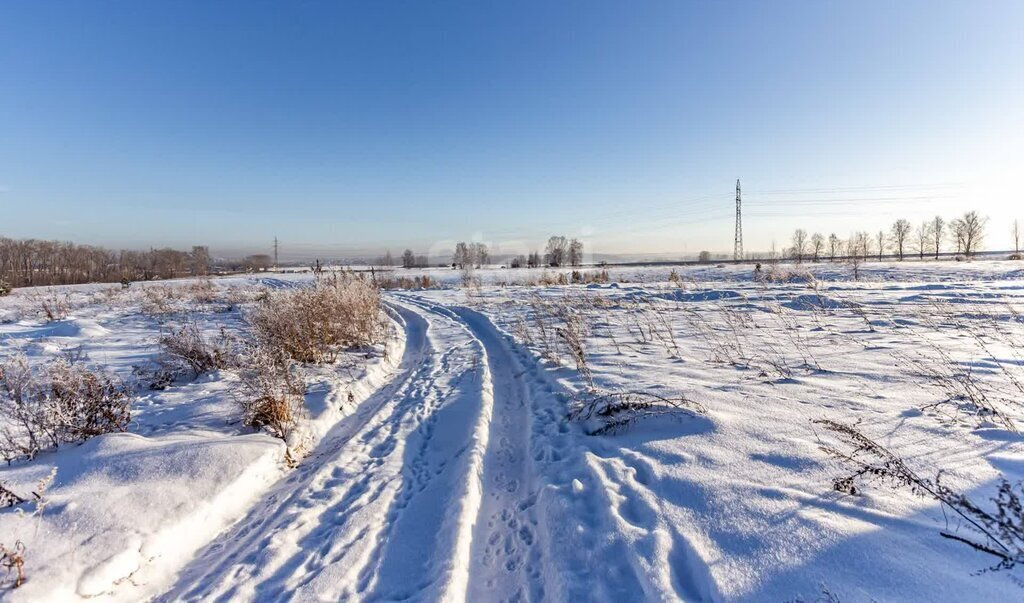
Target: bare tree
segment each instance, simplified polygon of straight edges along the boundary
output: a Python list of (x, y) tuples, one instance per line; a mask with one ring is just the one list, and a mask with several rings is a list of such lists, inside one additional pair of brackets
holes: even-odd
[(573, 238), (569, 243), (568, 254), (568, 259), (570, 266), (577, 267), (581, 265), (583, 260), (583, 244), (577, 239)]
[(464, 269), (468, 265), (472, 265), (473, 261), (473, 254), (468, 245), (464, 242), (459, 242), (456, 246), (452, 261), (453, 265), (459, 269)]
[(407, 269), (414, 268), (416, 264), (416, 260), (414, 252), (410, 249), (406, 249), (403, 253), (402, 258), (402, 266)]
[(974, 210), (966, 213), (961, 217), (954, 220), (951, 224), (951, 229), (956, 239), (958, 249), (964, 253), (968, 258), (972, 257), (978, 250), (983, 242), (984, 234), (984, 230), (987, 219), (979, 216)]
[(528, 257), (527, 262), (527, 266), (530, 268), (536, 268), (540, 267), (542, 260), (541, 254), (538, 252), (531, 252)]
[(793, 245), (792, 250), (792, 256), (798, 263), (802, 263), (807, 247), (807, 232), (801, 228), (794, 231), (792, 241)]
[(1020, 257), (1020, 231), (1019, 220), (1014, 220), (1012, 228), (1012, 235), (1014, 239), (1015, 253), (1016, 256)]
[(941, 250), (941, 245), (944, 235), (945, 223), (942, 217), (938, 216), (935, 216), (931, 223), (931, 229), (930, 229), (933, 240), (934, 258), (938, 261)]
[(244, 265), (247, 270), (255, 272), (265, 271), (271, 268), (273, 264), (271, 256), (264, 254), (256, 254), (245, 257)]
[(893, 225), (891, 229), (892, 235), (892, 239), (899, 261), (903, 261), (904, 257), (904, 252), (908, 238), (912, 229), (910, 222), (904, 219), (898, 219)]
[(830, 262), (834, 262), (837, 256), (841, 254), (842, 242), (840, 238), (833, 232), (829, 237), (829, 252)]
[[(860, 231), (855, 235), (856, 243), (856, 252), (851, 255), (859, 255), (862, 261), (866, 261), (868, 257), (872, 254), (872, 239), (870, 234), (865, 231)], [(851, 247), (851, 253), (853, 250)]]
[(193, 246), (191, 254), (192, 266), (192, 274), (196, 276), (205, 276), (209, 274), (212, 263), (208, 247), (204, 246)]
[(917, 228), (915, 232), (915, 241), (916, 247), (919, 253), (919, 259), (923, 260), (925, 252), (928, 250), (931, 237), (931, 223), (928, 221), (923, 221)]
[(469, 245), (470, 263), (474, 264), (476, 268), (480, 268), (484, 265), (488, 264), (490, 260), (488, 247), (485, 243), (476, 242)]
[(887, 238), (884, 230), (881, 230), (877, 233), (876, 238), (878, 257), (878, 261), (881, 262), (886, 249)]
[(556, 267), (562, 266), (566, 260), (568, 244), (566, 237), (562, 236), (551, 236), (547, 242), (546, 251), (546, 260), (549, 266)]
[(819, 233), (814, 233), (811, 238), (811, 247), (813, 258), (813, 262), (818, 263), (826, 242), (824, 236)]
[(866, 257), (869, 254), (870, 236), (867, 232), (859, 232), (850, 237), (847, 247), (847, 261), (851, 266), (853, 270), (855, 280), (859, 280), (860, 271), (860, 267)]

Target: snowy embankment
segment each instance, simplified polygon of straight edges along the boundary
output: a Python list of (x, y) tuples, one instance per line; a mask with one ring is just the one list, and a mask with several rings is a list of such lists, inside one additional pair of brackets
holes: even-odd
[[(165, 590), (175, 575), (199, 549), (236, 520), (269, 488), (289, 473), (289, 465), (390, 378), (404, 351), (404, 330), (399, 320), (393, 320), (395, 327), (386, 354), (367, 358), (362, 354), (344, 354), (337, 364), (313, 370), (306, 399), (307, 416), (288, 443), (240, 425), (233, 398), (236, 377), (227, 371), (216, 371), (191, 382), (176, 382), (163, 391), (148, 391), (140, 380), (129, 431), (96, 436), (82, 444), (66, 444), (29, 462), (19, 461), (0, 469), (0, 483), (26, 499), (38, 492), (42, 500), (0, 510), (0, 541), (9, 548), (22, 542), (26, 582), (17, 589), (3, 591), (2, 596), (14, 601), (144, 600)], [(147, 298), (137, 292), (108, 294), (118, 302), (96, 297), (107, 288), (83, 287), (60, 290), (68, 298), (68, 316), (46, 324), (32, 317), (39, 292), (19, 291), (4, 301), (4, 310), (20, 319), (0, 325), (0, 354), (20, 353), (40, 364), (72, 352), (133, 382), (135, 369), (150, 364), (157, 353), (156, 341), (162, 328), (186, 318), (200, 321), (204, 332), (237, 331), (241, 322), (237, 308), (191, 309), (188, 316), (168, 307), (164, 313), (141, 309), (134, 303)], [(235, 285), (250, 286), (236, 278)]]

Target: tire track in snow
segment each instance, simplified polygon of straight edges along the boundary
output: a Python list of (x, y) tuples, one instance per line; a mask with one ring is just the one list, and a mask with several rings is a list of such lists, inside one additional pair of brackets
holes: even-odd
[(548, 565), (544, 552), (543, 529), (536, 507), (543, 485), (534, 461), (560, 455), (541, 443), (549, 428), (559, 432), (557, 416), (548, 409), (535, 405), (530, 386), (523, 377), (526, 372), (489, 319), (477, 312), (466, 308), (441, 306), (418, 297), (403, 297), (408, 301), (435, 313), (457, 318), (480, 346), (488, 377), (493, 416), (488, 426), (487, 447), (482, 456), (479, 477), (480, 503), (476, 516), (465, 524), (469, 544), (465, 601), (531, 601), (551, 598), (545, 588), (545, 569)]
[(407, 325), (407, 343), (400, 376), (361, 405), (357, 413), (343, 420), (302, 464), (243, 519), (206, 548), (182, 574), (178, 583), (164, 598), (168, 600), (245, 599), (271, 600), (440, 598), (460, 571), (450, 553), (460, 523), (452, 510), (463, 504), (458, 484), (468, 481), (466, 458), (480, 414), (481, 384), (479, 355), (483, 352), (461, 326), (448, 319), (428, 321), (417, 312), (398, 307)]
[[(591, 447), (599, 442), (586, 437), (577, 441), (566, 418), (566, 393), (535, 358), (482, 314), (466, 308), (435, 306), (435, 310), (460, 317), (485, 349), (494, 391), (494, 416), (482, 477), (483, 503), (473, 536), (468, 600), (622, 601), (643, 598), (654, 600), (717, 600), (717, 593), (704, 565), (677, 530), (650, 523), (636, 526), (623, 525), (622, 517), (635, 510), (639, 524), (646, 510), (636, 503), (626, 512), (608, 488), (615, 486), (596, 463)], [(645, 561), (652, 548), (622, 530), (635, 528), (658, 544), (658, 553), (670, 549), (667, 572), (662, 558)]]
[(472, 310), (458, 308), (453, 311), (464, 320), (469, 329), (484, 347), (493, 385), (494, 416), (490, 426), (489, 446), (485, 455), (482, 474), (483, 498), (473, 535), (468, 600), (491, 600), (514, 601), (541, 600), (545, 595), (541, 570), (544, 565), (542, 549), (538, 542), (538, 519), (535, 507), (539, 487), (535, 476), (530, 449), (531, 415), (529, 396), (515, 363), (487, 318)]

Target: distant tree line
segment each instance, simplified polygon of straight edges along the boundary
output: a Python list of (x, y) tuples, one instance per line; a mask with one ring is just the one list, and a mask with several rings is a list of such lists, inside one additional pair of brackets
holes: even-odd
[(123, 279), (134, 280), (164, 279), (182, 276), (209, 274), (212, 264), (208, 248), (204, 246), (194, 246), (190, 252), (166, 248), (143, 251), (114, 251), (97, 246), (83, 245), (65, 242), (30, 239), (18, 240), (0, 237), (0, 280), (13, 287), (73, 284), (96, 282), (117, 282)]
[[(915, 254), (920, 260), (930, 256), (937, 260), (943, 251), (953, 251), (958, 256), (970, 258), (980, 251), (984, 242), (987, 219), (972, 210), (948, 222), (939, 215), (915, 226), (905, 219), (896, 220), (888, 229), (882, 229), (874, 234), (864, 231), (854, 233), (844, 240), (832, 232), (827, 238), (820, 233), (809, 234), (803, 229), (797, 229), (793, 234), (790, 247), (784, 251), (783, 256), (796, 262), (846, 259), (865, 261), (870, 258), (876, 258), (880, 261), (887, 255), (894, 256), (900, 261)], [(1012, 232), (1015, 244), (1015, 256), (1019, 258), (1019, 225), (1015, 220)]]
[(406, 249), (397, 261), (388, 249), (384, 255), (378, 257), (373, 261), (373, 265), (377, 266), (390, 267), (400, 264), (403, 268), (420, 268), (429, 266), (429, 262), (427, 256), (423, 255), (416, 255), (414, 251), (410, 249)]

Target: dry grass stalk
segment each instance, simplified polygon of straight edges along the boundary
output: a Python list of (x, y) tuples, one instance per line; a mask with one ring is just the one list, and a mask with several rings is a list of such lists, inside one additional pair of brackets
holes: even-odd
[(619, 431), (641, 420), (659, 416), (698, 415), (707, 413), (702, 405), (683, 396), (669, 398), (651, 392), (635, 391), (625, 392), (606, 392), (579, 396), (570, 403), (570, 410), (567, 417), (570, 421), (581, 422), (592, 422), (596, 420), (597, 424), (587, 428), (588, 435), (602, 435)]
[(886, 483), (895, 489), (906, 489), (915, 495), (933, 499), (960, 518), (969, 535), (946, 530), (940, 532), (941, 536), (967, 545), (976, 550), (996, 557), (998, 561), (992, 570), (1009, 569), (1024, 562), (1024, 485), (1020, 482), (1012, 484), (1002, 477), (995, 497), (990, 500), (995, 509), (985, 509), (963, 494), (943, 484), (940, 471), (934, 479), (921, 477), (898, 456), (859, 431), (856, 424), (848, 424), (826, 419), (812, 421), (830, 432), (838, 440), (837, 444), (820, 443), (822, 451), (854, 469), (853, 474), (834, 479), (833, 490), (853, 495), (859, 494), (857, 482), (872, 481)]

